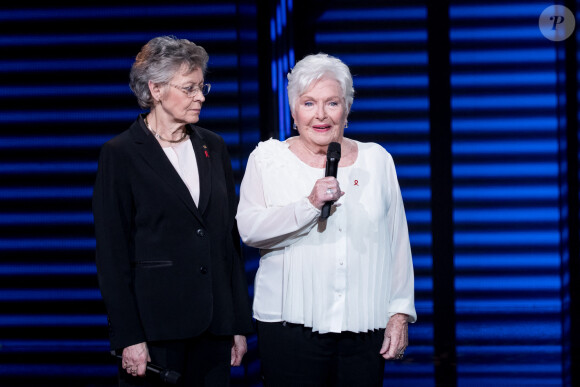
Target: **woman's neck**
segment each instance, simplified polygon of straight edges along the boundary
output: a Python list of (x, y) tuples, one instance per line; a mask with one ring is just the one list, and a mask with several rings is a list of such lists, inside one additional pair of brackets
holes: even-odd
[[(326, 164), (327, 152), (328, 146), (321, 146), (313, 147), (303, 141), (300, 136), (299, 136), (286, 140), (289, 144), (289, 148), (301, 161), (310, 166), (316, 168), (324, 168)], [(338, 166), (342, 167), (352, 165), (356, 160), (358, 149), (354, 142), (345, 138), (341, 138), (341, 160)]]
[(187, 131), (185, 125), (178, 123), (173, 123), (169, 124), (159, 116), (153, 109), (149, 114), (145, 116), (145, 122), (148, 128), (155, 136), (159, 142), (173, 144), (181, 142), (187, 138)]

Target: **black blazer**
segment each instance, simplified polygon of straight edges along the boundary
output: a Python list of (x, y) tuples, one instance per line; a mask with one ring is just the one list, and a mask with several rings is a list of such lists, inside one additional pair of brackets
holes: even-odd
[(140, 342), (192, 338), (207, 330), (220, 335), (246, 334), (252, 331), (251, 312), (243, 263), (238, 252), (240, 243), (235, 222), (237, 199), (229, 155), (223, 139), (217, 134), (193, 125), (188, 126), (191, 142), (195, 151), (200, 181), (199, 206), (195, 204), (187, 188), (140, 116), (129, 129), (108, 142), (102, 147), (93, 196), (93, 207), (96, 241), (96, 259), (99, 284), (108, 315), (111, 349), (120, 349)]

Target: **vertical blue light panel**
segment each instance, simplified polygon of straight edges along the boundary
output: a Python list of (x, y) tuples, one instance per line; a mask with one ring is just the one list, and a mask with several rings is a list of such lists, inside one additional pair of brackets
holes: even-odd
[(461, 387), (501, 385), (562, 386), (560, 246), (558, 166), (557, 67), (554, 44), (542, 36), (538, 26), (538, 17), (547, 4), (513, 1), (506, 3), (479, 3), (451, 2), (450, 15), (453, 156), (454, 232), (455, 246), (458, 382)]

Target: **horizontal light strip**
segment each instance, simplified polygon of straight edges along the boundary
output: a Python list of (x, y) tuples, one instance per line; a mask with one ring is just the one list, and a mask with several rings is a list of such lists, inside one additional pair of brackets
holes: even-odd
[(3, 263), (0, 266), (0, 276), (19, 276), (56, 275), (60, 276), (65, 275), (91, 275), (96, 274), (96, 266), (94, 263), (84, 264), (80, 263), (68, 264), (59, 264), (55, 263), (45, 264), (35, 264)]
[(81, 237), (77, 238), (64, 238), (62, 237), (57, 239), (41, 238), (20, 238), (16, 239), (0, 238), (0, 251), (13, 250), (90, 250), (94, 249), (96, 245), (94, 238), (85, 238)]
[(411, 244), (412, 246), (421, 247), (430, 247), (432, 244), (432, 236), (430, 232), (412, 232), (414, 233), (410, 233), (410, 238)]
[[(109, 44), (145, 43), (153, 38), (165, 34), (160, 32), (148, 32), (144, 33), (87, 34), (53, 35), (30, 35), (0, 36), (0, 47), (10, 47), (15, 46), (20, 47), (41, 45), (45, 46), (58, 45), (91, 44)], [(210, 41), (229, 42), (237, 40), (237, 34), (235, 30), (206, 30), (182, 31), (174, 31), (170, 34), (182, 38), (195, 37), (195, 42), (199, 43), (205, 41)]]
[(16, 187), (4, 188), (0, 187), (0, 199), (9, 200), (20, 199), (18, 200), (37, 199), (87, 199), (92, 197), (93, 186), (89, 187)]
[(340, 55), (341, 60), (349, 66), (363, 66), (367, 67), (378, 66), (386, 66), (390, 67), (394, 66), (417, 65), (427, 65), (428, 61), (427, 54), (424, 52), (419, 52), (417, 53), (398, 53), (386, 54), (382, 53), (378, 54), (364, 54), (360, 53), (356, 54), (346, 53)]
[(417, 269), (426, 270), (430, 270), (432, 267), (432, 257), (429, 255), (425, 255), (413, 253), (413, 258), (412, 256), (413, 264), (414, 268)]
[(427, 113), (429, 108), (429, 101), (427, 97), (408, 97), (382, 98), (377, 97), (373, 98), (360, 98), (355, 101), (357, 111), (381, 111), (385, 112), (390, 110), (395, 111), (407, 110), (419, 111)]
[(427, 179), (430, 175), (430, 165), (400, 165), (396, 167), (397, 174), (399, 178), (423, 178)]
[[(83, 85), (59, 85), (45, 86), (41, 85), (29, 86), (0, 86), (0, 98), (15, 97), (21, 98), (24, 97), (41, 97), (52, 96), (56, 97), (71, 96), (99, 96), (122, 95), (132, 95), (132, 92), (128, 84), (110, 85), (87, 84)], [(220, 95), (224, 93), (238, 93), (238, 82), (224, 82), (220, 81), (216, 83), (213, 81), (211, 91), (210, 98), (215, 95)], [(257, 84), (248, 84), (249, 88), (253, 86), (257, 88)], [(246, 92), (252, 89), (245, 88)]]
[(450, 36), (452, 41), (457, 42), (473, 42), (482, 41), (487, 42), (497, 40), (503, 41), (510, 40), (518, 40), (519, 42), (530, 41), (536, 41), (542, 38), (543, 36), (537, 24), (532, 26), (516, 26), (496, 27), (496, 26), (476, 28), (472, 27), (452, 28), (450, 30)]
[(109, 340), (13, 340), (7, 339), (9, 340), (0, 340), (0, 353), (34, 353), (49, 352), (47, 353), (60, 352), (87, 353), (100, 352), (105, 353), (109, 351)]
[(554, 94), (541, 94), (537, 95), (523, 94), (511, 95), (501, 94), (503, 95), (485, 96), (454, 96), (452, 99), (452, 108), (457, 112), (461, 112), (466, 110), (473, 111), (488, 109), (492, 109), (498, 113), (504, 110), (515, 109), (535, 109), (540, 108), (555, 109), (557, 105), (557, 96)]
[[(527, 345), (532, 342), (539, 341), (543, 342), (557, 340), (561, 340), (561, 322), (559, 318), (550, 321), (534, 320), (526, 320), (512, 321), (504, 319), (493, 318), (493, 313), (490, 313), (490, 317), (494, 320), (476, 321), (462, 321), (456, 328), (457, 339), (461, 341), (467, 341), (480, 340), (483, 338), (491, 344), (495, 344), (496, 340), (507, 341), (511, 345), (515, 339)], [(478, 364), (476, 368), (481, 369), (485, 368), (485, 364)], [(515, 364), (511, 363), (507, 365), (508, 368), (515, 367)], [(497, 359), (503, 363), (506, 359)], [(537, 334), (541, 331), (541, 335)]]
[(452, 65), (457, 64), (475, 64), (479, 65), (486, 64), (521, 64), (524, 68), (533, 64), (540, 64), (544, 63), (551, 64), (556, 60), (556, 49), (539, 48), (535, 49), (515, 49), (495, 50), (487, 50), (483, 49), (477, 50), (455, 50), (450, 52), (450, 60)]
[(474, 133), (475, 131), (488, 132), (492, 132), (499, 131), (504, 134), (509, 133), (534, 132), (548, 132), (552, 133), (557, 127), (557, 120), (555, 116), (535, 116), (531, 114), (527, 116), (519, 118), (496, 118), (480, 117), (467, 119), (459, 118), (454, 118), (452, 122), (453, 131), (457, 133)]
[(459, 224), (482, 224), (497, 223), (501, 224), (510, 223), (533, 222), (559, 222), (560, 216), (558, 209), (554, 207), (544, 208), (529, 207), (514, 209), (507, 208), (495, 209), (484, 208), (476, 209), (467, 209), (455, 208), (454, 213), (454, 221)]
[(426, 7), (392, 7), (379, 8), (351, 9), (330, 9), (325, 11), (319, 19), (319, 22), (331, 22), (354, 21), (358, 22), (363, 21), (383, 21), (394, 20), (399, 21), (403, 20), (405, 21), (422, 20), (426, 19), (427, 15)]
[(66, 315), (44, 315), (40, 314), (26, 315), (16, 315), (0, 314), (0, 327), (38, 327), (61, 326), (69, 327), (82, 326), (107, 326), (107, 317), (104, 315), (76, 315), (72, 314)]
[(559, 248), (560, 240), (560, 234), (557, 228), (556, 229), (541, 231), (530, 230), (522, 231), (485, 231), (481, 230), (476, 232), (455, 231), (454, 238), (456, 246), (463, 247), (492, 246), (507, 246), (530, 247), (551, 247), (555, 249)]
[(547, 86), (554, 87), (557, 80), (555, 71), (538, 71), (534, 72), (526, 71), (519, 71), (512, 73), (505, 73), (501, 72), (497, 73), (476, 73), (460, 74), (454, 73), (451, 77), (451, 84), (453, 88), (478, 86), (511, 89), (515, 86)]
[(89, 148), (100, 147), (114, 136), (113, 134), (107, 135), (92, 135), (88, 134), (81, 136), (45, 136), (21, 137), (0, 137), (0, 149), (19, 149), (23, 148), (27, 149), (34, 148)]
[[(373, 133), (386, 135), (390, 133), (395, 134), (407, 133), (420, 134), (428, 134), (429, 130), (429, 122), (426, 120), (378, 120), (374, 121), (349, 121), (349, 126), (348, 131), (354, 131), (358, 133)], [(356, 101), (353, 105), (352, 111), (356, 111)]]
[[(11, 73), (16, 72), (42, 72), (55, 71), (59, 72), (74, 71), (87, 72), (113, 70), (126, 70), (128, 74), (135, 58), (128, 57), (126, 58), (113, 58), (107, 59), (101, 58), (79, 59), (66, 59), (26, 60), (0, 60), (0, 73), (7, 72)], [(238, 58), (234, 55), (223, 55), (215, 54), (210, 56), (208, 64), (208, 68), (216, 67), (219, 68), (233, 68), (237, 67)]]
[(455, 163), (452, 168), (453, 176), (457, 178), (470, 177), (535, 177), (539, 178), (544, 177), (552, 178), (558, 176), (558, 165), (556, 161), (553, 162), (538, 162), (516, 163), (512, 162), (508, 163), (505, 162), (501, 163)]
[[(45, 136), (23, 137), (0, 137), (0, 149), (31, 149), (40, 148), (44, 149), (49, 148), (90, 148), (101, 147), (104, 143), (113, 138), (117, 134), (112, 134), (101, 136), (96, 135), (78, 136)], [(228, 145), (239, 143), (239, 134), (236, 132), (216, 132), (221, 136)], [(127, 127), (136, 117), (136, 112), (127, 122)]]
[(93, 217), (91, 212), (54, 212), (52, 213), (0, 213), (0, 225), (51, 225), (72, 224), (76, 225), (87, 224), (93, 224)]
[(400, 43), (405, 42), (409, 43), (416, 42), (425, 42), (427, 39), (427, 34), (425, 30), (406, 30), (402, 31), (379, 31), (359, 32), (353, 31), (346, 33), (335, 33), (337, 32), (319, 33), (316, 34), (316, 44), (338, 44), (347, 43), (351, 44), (355, 43), (382, 43), (393, 42)]
[(454, 141), (452, 147), (454, 155), (477, 155), (516, 154), (528, 154), (537, 156), (540, 155), (554, 155), (558, 150), (558, 145), (556, 137), (547, 139), (529, 140), (502, 140), (484, 141), (480, 140), (462, 141)]
[(547, 253), (534, 252), (533, 259), (530, 259), (530, 254), (526, 252), (513, 253), (499, 254), (501, 253), (487, 254), (475, 253), (473, 254), (459, 253), (455, 255), (455, 267), (459, 269), (472, 269), (476, 270), (485, 269), (489, 270), (491, 269), (498, 270), (513, 269), (524, 270), (529, 269), (553, 269), (560, 266), (560, 257), (557, 252)]
[(451, 5), (449, 8), (449, 18), (458, 20), (465, 19), (469, 20), (476, 19), (490, 19), (495, 20), (500, 19), (519, 20), (526, 17), (531, 17), (539, 19), (540, 14), (547, 6), (547, 4), (541, 3), (540, 4), (510, 5), (505, 4), (501, 5), (486, 5), (482, 4), (474, 5)]
[[(521, 299), (513, 299), (467, 300), (469, 301), (456, 300), (456, 308), (459, 313), (467, 315), (487, 315), (491, 314), (504, 315), (511, 315), (517, 313), (561, 313), (561, 302), (558, 298), (553, 298), (549, 300), (535, 300), (528, 298)], [(485, 287), (466, 289), (456, 289), (460, 291), (475, 290), (485, 292), (492, 290), (509, 292), (514, 290), (518, 291), (525, 290), (533, 292), (549, 291), (553, 292), (557, 292), (559, 288), (559, 283), (558, 286), (544, 287), (539, 285), (537, 289), (529, 286), (525, 289), (508, 287), (504, 288), (501, 286), (492, 289)], [(512, 278), (510, 276), (510, 280), (502, 279), (503, 282), (511, 282)], [(535, 277), (530, 280), (535, 283)], [(484, 282), (489, 282), (486, 278)], [(480, 278), (479, 282), (484, 281)]]
[[(140, 112), (136, 109), (117, 110), (111, 109), (99, 110), (54, 111), (41, 111), (37, 110), (29, 111), (0, 111), (0, 123), (48, 122), (93, 122), (97, 121), (102, 122), (124, 120), (122, 121), (132, 122)], [(237, 120), (239, 116), (239, 107), (229, 105), (227, 106), (204, 106), (201, 113), (201, 119), (233, 119)]]
[(8, 21), (23, 20), (27, 21), (47, 19), (52, 21), (56, 20), (73, 19), (109, 19), (120, 18), (125, 19), (150, 17), (193, 16), (197, 17), (206, 16), (230, 15), (234, 16), (236, 13), (236, 8), (235, 4), (217, 4), (213, 5), (171, 6), (146, 6), (124, 7), (83, 7), (51, 9), (32, 9), (28, 8), (24, 9), (17, 9), (5, 11), (0, 11), (0, 21)]
[[(523, 275), (511, 274), (508, 281), (499, 273), (495, 276), (479, 276), (475, 277), (467, 276), (455, 277), (455, 286), (457, 291), (496, 291), (505, 290), (506, 292), (513, 291), (552, 291), (557, 292), (560, 288), (560, 275), (558, 269), (554, 267), (554, 272), (552, 275), (540, 274)], [(537, 302), (555, 302), (560, 303), (559, 299), (546, 301), (526, 299), (528, 303), (533, 304)], [(500, 300), (485, 301), (481, 300), (470, 300), (470, 302), (478, 302), (483, 304)], [(508, 302), (505, 299), (500, 302)]]
[(0, 302), (10, 302), (17, 301), (21, 302), (42, 301), (94, 301), (102, 299), (99, 289), (4, 289), (0, 289)]
[(412, 223), (419, 224), (429, 224), (431, 221), (431, 211), (429, 210), (424, 210), (410, 209), (406, 211), (406, 215), (407, 221)]
[(36, 364), (30, 362), (23, 364), (17, 364), (11, 363), (7, 365), (0, 365), (0, 376), (22, 378), (32, 376), (30, 375), (49, 377), (57, 377), (55, 376), (65, 377), (69, 380), (74, 377), (86, 380), (93, 380), (103, 378), (113, 378), (118, 372), (117, 366), (113, 365), (109, 365), (87, 364), (86, 362), (79, 364), (55, 364), (51, 363), (45, 364)]
[(411, 201), (415, 202), (428, 201), (431, 197), (431, 192), (429, 187), (421, 188), (410, 188), (402, 187), (401, 190), (404, 201)]
[[(0, 163), (0, 175), (15, 174), (59, 174), (82, 173), (96, 173), (97, 169), (97, 162), (60, 162), (38, 163), (31, 162), (29, 163)], [(238, 170), (240, 167), (240, 161), (237, 159), (232, 159), (231, 162), (233, 170)]]
[(98, 85), (93, 85), (51, 86), (36, 85), (34, 86), (0, 86), (0, 98), (13, 97), (22, 98), (20, 97), (73, 96), (84, 96), (107, 95), (128, 95), (132, 93), (128, 84), (122, 85)]
[(419, 276), (414, 279), (414, 287), (415, 291), (421, 291), (423, 292), (432, 291), (433, 287), (433, 283), (432, 278), (428, 277), (421, 277)]
[[(365, 88), (363, 89), (390, 88), (419, 87), (424, 88), (428, 87), (428, 77), (425, 75), (409, 75), (404, 77), (398, 76), (360, 76), (354, 75), (354, 83), (355, 89)], [(356, 98), (355, 103), (359, 100)]]
[[(484, 365), (463, 365), (459, 366), (461, 370), (461, 375), (473, 373), (480, 380), (481, 375), (485, 375), (484, 380), (494, 379), (492, 375), (504, 375), (502, 376), (512, 375), (517, 380), (517, 384), (508, 383), (509, 385), (532, 386), (539, 386), (543, 387), (552, 386), (556, 384), (544, 384), (547, 382), (540, 377), (545, 374), (553, 374), (554, 377), (561, 376), (561, 366), (560, 362), (553, 364), (548, 363), (544, 364), (537, 363), (529, 364), (505, 364), (501, 364), (496, 363)], [(530, 379), (529, 383), (519, 384), (520, 378), (527, 380), (526, 377), (522, 377), (522, 375), (530, 375), (527, 377), (535, 376), (536, 379)], [(500, 386), (505, 383), (488, 384), (484, 382), (485, 386), (495, 385)], [(557, 381), (559, 386), (562, 381), (560, 377)], [(502, 382), (507, 382), (504, 378)]]
[(97, 169), (97, 162), (86, 162), (78, 161), (76, 162), (37, 162), (15, 163), (0, 163), (0, 174), (26, 174), (35, 173), (44, 174), (48, 173), (52, 174), (63, 173), (94, 173)]
[(467, 346), (458, 346), (458, 349), (464, 354), (487, 355), (514, 355), (516, 356), (523, 353), (533, 353), (547, 355), (560, 354), (562, 350), (561, 345), (489, 345)]
[(496, 203), (500, 200), (506, 201), (535, 199), (536, 200), (558, 200), (559, 196), (558, 188), (554, 186), (550, 186), (510, 185), (506, 184), (501, 186), (460, 187), (456, 186), (453, 190), (454, 199), (458, 201), (465, 200), (472, 201), (477, 200), (483, 202), (489, 202)]
[(378, 144), (383, 146), (387, 151), (393, 155), (428, 155), (430, 151), (430, 144), (426, 142), (422, 143), (410, 143), (398, 142), (386, 143), (382, 142)]

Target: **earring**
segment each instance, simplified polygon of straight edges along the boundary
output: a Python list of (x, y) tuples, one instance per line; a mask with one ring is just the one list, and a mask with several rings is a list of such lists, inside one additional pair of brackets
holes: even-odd
[(297, 126), (295, 122), (293, 124), (293, 129), (296, 130), (297, 130)]
[(344, 128), (348, 128), (348, 121), (345, 121), (345, 123)]

